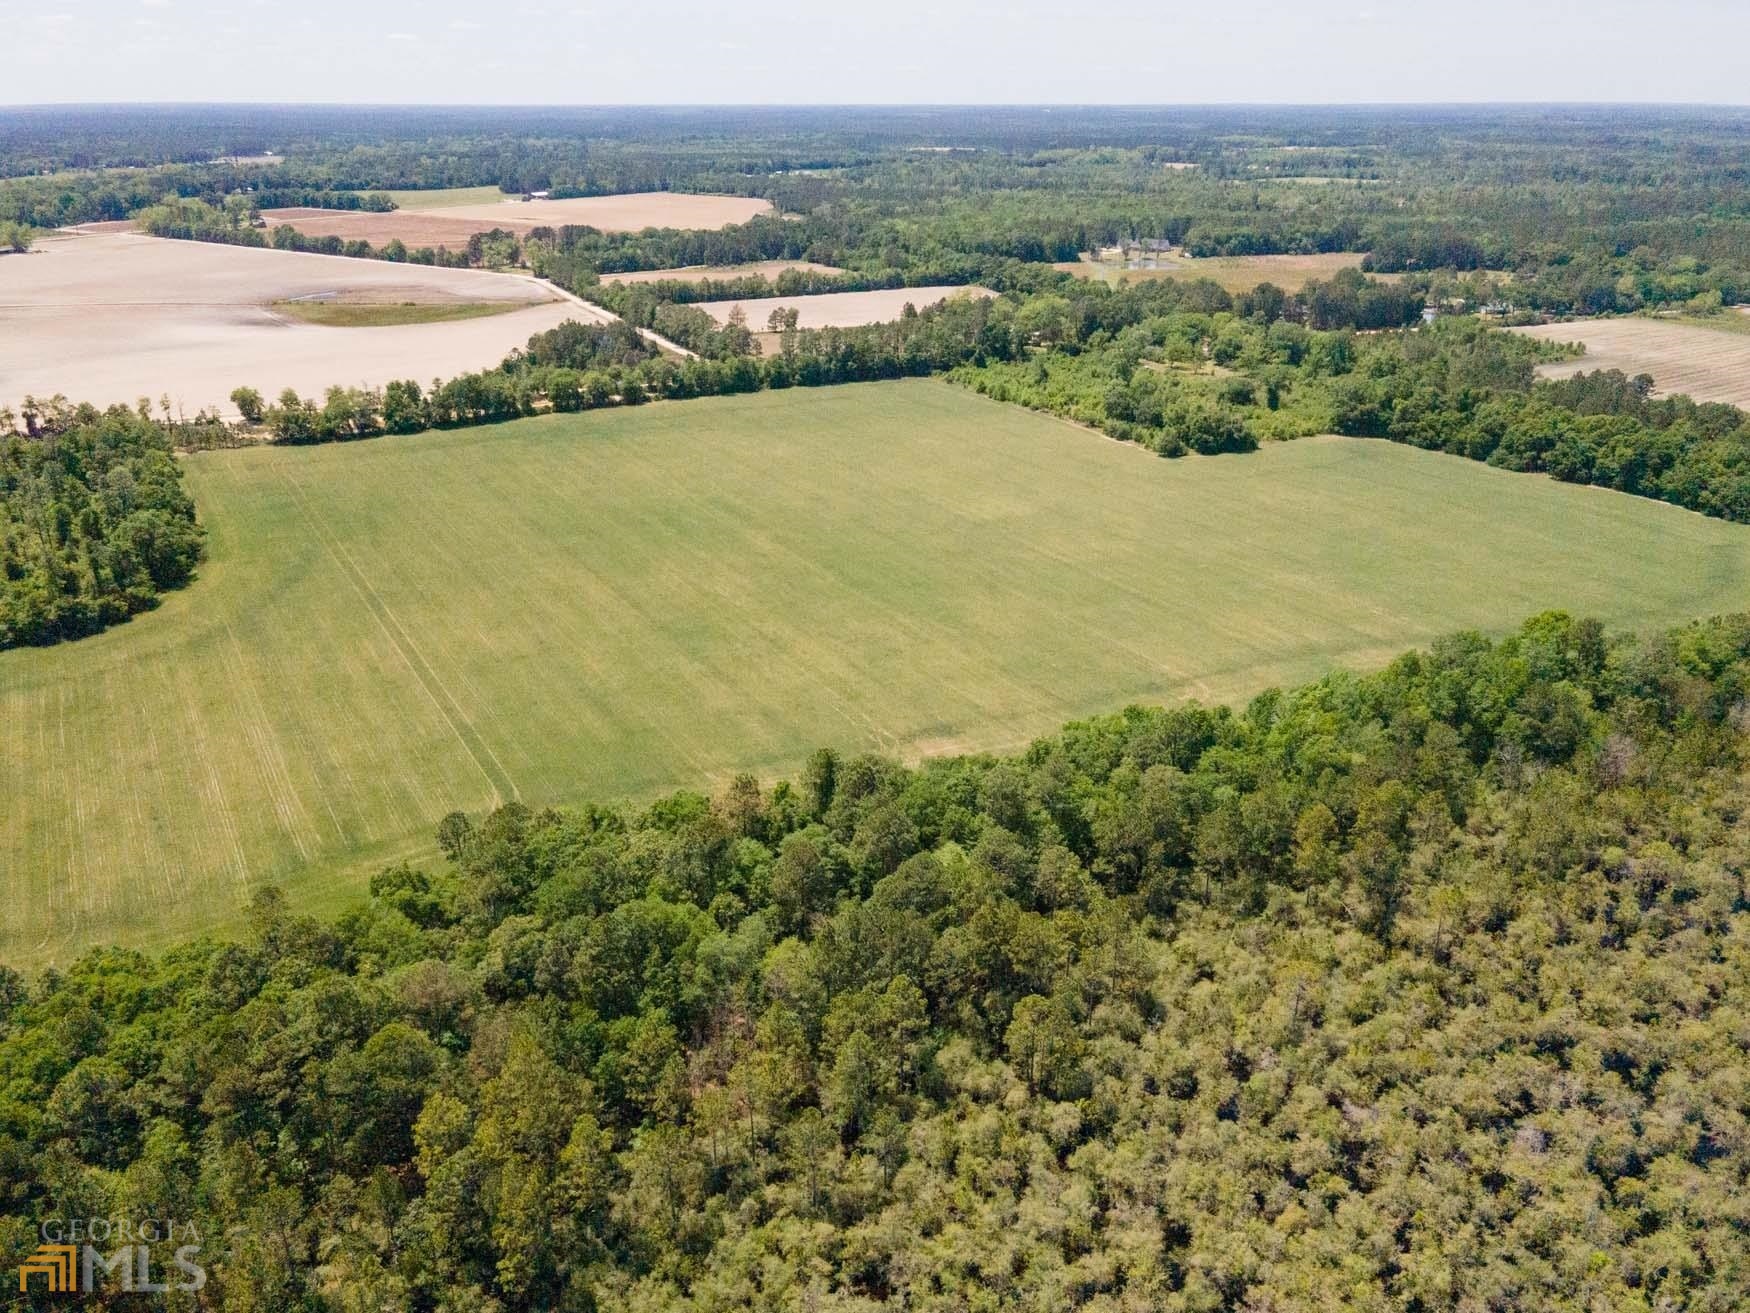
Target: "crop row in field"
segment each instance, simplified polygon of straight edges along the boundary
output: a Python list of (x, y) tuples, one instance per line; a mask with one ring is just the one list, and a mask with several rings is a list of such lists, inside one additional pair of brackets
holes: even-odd
[(1617, 369), (1629, 375), (1651, 374), (1660, 395), (1686, 394), (1699, 401), (1715, 401), (1750, 408), (1750, 337), (1726, 330), (1640, 317), (1558, 323), (1522, 330), (1530, 335), (1559, 342), (1584, 342), (1587, 352), (1578, 359), (1541, 367), (1545, 377), (1564, 377), (1578, 372)]

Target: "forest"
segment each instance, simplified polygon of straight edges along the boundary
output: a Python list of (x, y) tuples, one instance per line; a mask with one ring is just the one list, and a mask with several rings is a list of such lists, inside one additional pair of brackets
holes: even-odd
[(180, 587), (190, 579), (201, 556), (203, 536), (174, 457), (169, 432), (146, 416), (117, 407), (101, 414), (87, 407), (73, 413), (26, 414), (27, 432), (11, 432), (12, 417), (0, 414), (0, 648), (47, 644), (88, 635), (156, 605), (163, 591)]
[(1744, 1057), (1749, 837), (1742, 804), (1750, 619), (1721, 619), (1635, 640), (1553, 612), (1499, 642), (1457, 633), (1366, 678), (1341, 674), (1229, 708), (1137, 708), (1072, 724), (1014, 756), (942, 758), (920, 767), (820, 750), (788, 781), (736, 777), (713, 794), (677, 793), (638, 810), (600, 806), (444, 818), (441, 864), (382, 868), (366, 901), (334, 920), (313, 920), (262, 890), (239, 942), (194, 941), (152, 957), (112, 948), (30, 981), (0, 968), (0, 1254), (9, 1266), (36, 1244), (29, 1216), (175, 1216), (199, 1224), (209, 1307), (404, 1310), (1260, 1309), (1737, 1308), (1746, 1278)]
[[(1123, 109), (948, 111), (789, 109), (722, 111), (380, 109), (358, 113), (257, 107), (24, 111), (0, 126), (0, 220), (42, 226), (134, 216), (173, 197), (221, 206), (239, 195), (262, 207), (290, 204), (381, 209), (388, 190), (493, 185), (512, 195), (539, 188), (557, 197), (645, 190), (688, 190), (764, 196), (807, 223), (808, 257), (874, 278), (898, 272), (916, 282), (966, 281), (922, 270), (995, 256), (1045, 266), (1124, 238), (1164, 238), (1193, 256), (1348, 251), (1367, 254), (1369, 270), (1427, 279), (1441, 272), (1494, 271), (1493, 296), (1524, 312), (1597, 314), (1663, 306), (1737, 304), (1750, 295), (1750, 218), (1743, 201), (1742, 108), (1496, 107), (1429, 108)], [(593, 235), (585, 258), (598, 272), (803, 255), (773, 249), (781, 223), (746, 232)], [(273, 162), (236, 163), (271, 148)]]

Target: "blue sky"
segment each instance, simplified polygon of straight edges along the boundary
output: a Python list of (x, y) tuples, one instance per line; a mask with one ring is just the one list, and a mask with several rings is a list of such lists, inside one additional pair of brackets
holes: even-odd
[(0, 28), (9, 46), (0, 102), (199, 101), (575, 104), (666, 103), (1263, 103), (1554, 100), (1750, 103), (1750, 0), (1285, 0), (1127, 0), (1081, 5), (1022, 0), (883, 0), (880, 4), (751, 0), (442, 0), (390, 5), (358, 0), (0, 0)]

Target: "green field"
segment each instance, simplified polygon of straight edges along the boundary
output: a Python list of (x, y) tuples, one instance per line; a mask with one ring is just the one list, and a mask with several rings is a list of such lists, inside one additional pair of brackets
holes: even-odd
[(494, 203), (506, 199), (506, 194), (496, 185), (460, 187), (423, 190), (389, 190), (385, 192), (400, 210), (425, 210), (459, 206)]
[(1312, 439), (1244, 456), (1164, 461), (1066, 424), (927, 380), (677, 403), (342, 446), (203, 452), (186, 464), (212, 549), (197, 581), (133, 623), (70, 646), (0, 653), (0, 959), (37, 967), (96, 939), (152, 944), (230, 920), (252, 885), (279, 880), (303, 907), (332, 908), (387, 857), (427, 851), (436, 818), (514, 795), (538, 803), (708, 786), (738, 769), (788, 773), (819, 743), (907, 754), (1015, 745), (1072, 717), (1140, 700), (1238, 697), (1342, 663), (1363, 668), (1458, 626), (1501, 628), (1556, 605), (1630, 626), (1750, 606), (1750, 530), (1609, 492), (1572, 487), (1378, 442)]
[(492, 316), (526, 308), (529, 303), (512, 301), (434, 303), (372, 303), (305, 300), (284, 300), (274, 302), (272, 308), (282, 314), (314, 325), (336, 327), (381, 327), (453, 321)]

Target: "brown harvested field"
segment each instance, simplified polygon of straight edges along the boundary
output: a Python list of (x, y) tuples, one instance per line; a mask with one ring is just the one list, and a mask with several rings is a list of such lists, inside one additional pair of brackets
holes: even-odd
[[(1310, 281), (1324, 281), (1345, 268), (1359, 268), (1364, 253), (1330, 253), (1326, 254), (1191, 258), (1169, 253), (1156, 257), (1156, 268), (1127, 268), (1119, 264), (1084, 260), (1058, 263), (1057, 268), (1084, 278), (1115, 282), (1169, 278), (1206, 278), (1216, 282), (1229, 292), (1249, 291), (1267, 281), (1289, 292), (1298, 292)], [(1386, 281), (1398, 275), (1374, 275)]]
[(689, 230), (713, 230), (743, 223), (773, 210), (770, 202), (760, 198), (668, 192), (650, 192), (568, 199), (505, 202), (442, 208), (429, 213), (505, 226), (532, 227), (538, 226), (585, 225), (612, 232), (634, 232), (653, 227)]
[(600, 279), (604, 283), (643, 283), (664, 281), (697, 282), (707, 280), (725, 280), (757, 276), (773, 280), (786, 270), (825, 274), (837, 274), (844, 271), (836, 267), (803, 260), (792, 261), (773, 260), (728, 266), (694, 266), (657, 270), (607, 274)]
[(978, 286), (930, 286), (881, 290), (705, 302), (697, 304), (720, 324), (727, 323), (733, 307), (742, 306), (749, 329), (764, 330), (772, 310), (794, 308), (799, 311), (799, 328), (851, 327), (898, 320), (908, 302), (920, 310), (956, 296), (988, 297), (994, 294)]
[(454, 251), (466, 247), (470, 237), (494, 226), (470, 220), (440, 217), (440, 211), (397, 211), (381, 213), (297, 207), (265, 210), (261, 214), (270, 227), (288, 224), (309, 237), (335, 236), (348, 241), (361, 239), (379, 247), (398, 237), (409, 249), (446, 247)]
[(522, 233), (539, 226), (587, 225), (607, 232), (630, 232), (652, 227), (697, 230), (716, 229), (744, 222), (771, 210), (770, 202), (756, 198), (664, 192), (650, 192), (598, 197), (523, 202), (515, 200), (381, 213), (300, 207), (262, 211), (270, 227), (286, 222), (308, 236), (336, 236), (346, 240), (362, 239), (379, 246), (396, 237), (411, 248), (446, 246), (458, 250), (471, 235), (498, 227)]
[(95, 235), (109, 233), (133, 232), (136, 225), (132, 219), (111, 221), (102, 221), (68, 226), (64, 231), (70, 233)]
[(1560, 378), (1579, 372), (1618, 369), (1629, 375), (1651, 373), (1660, 395), (1686, 394), (1699, 401), (1717, 401), (1750, 408), (1750, 337), (1736, 332), (1644, 318), (1618, 318), (1546, 325), (1517, 330), (1545, 340), (1586, 343), (1586, 354), (1576, 360), (1539, 367), (1543, 377)]
[[(187, 414), (210, 405), (229, 411), (228, 393), (244, 384), (272, 396), (288, 386), (310, 395), (334, 384), (377, 384), (407, 376), (423, 381), (495, 364), (532, 334), (579, 315), (578, 309), (530, 279), (478, 271), (443, 269), (124, 234), (49, 237), (28, 254), (0, 262), (0, 405), (17, 405), (27, 394), (108, 404), (166, 395)], [(300, 323), (272, 309), (272, 302), (299, 299), (381, 306), (511, 304), (512, 310), (485, 317), (384, 327), (331, 327)]]

